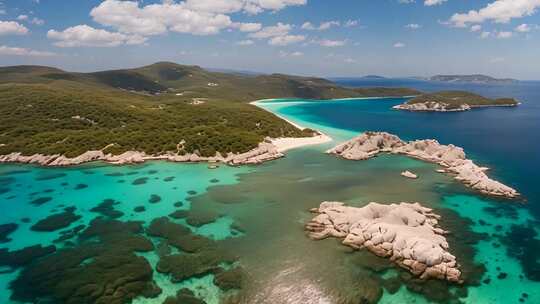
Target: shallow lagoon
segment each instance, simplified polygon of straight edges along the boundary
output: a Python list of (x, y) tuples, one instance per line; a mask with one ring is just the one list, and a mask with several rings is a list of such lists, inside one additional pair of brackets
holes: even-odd
[[(515, 227), (531, 227), (536, 216), (528, 208), (533, 202), (523, 205), (519, 202), (497, 201), (476, 195), (447, 176), (435, 173), (436, 166), (400, 156), (383, 156), (364, 162), (349, 162), (321, 153), (332, 144), (291, 151), (285, 159), (254, 167), (207, 169), (207, 165), (179, 164), (152, 162), (143, 165), (118, 167), (93, 164), (75, 168), (61, 169), (46, 169), (29, 166), (0, 165), (2, 188), (10, 190), (0, 194), (3, 206), (0, 223), (18, 223), (19, 228), (8, 236), (13, 240), (0, 246), (13, 250), (36, 244), (49, 245), (59, 236), (59, 232), (34, 232), (29, 229), (37, 221), (68, 206), (75, 206), (80, 219), (68, 227), (87, 224), (100, 213), (89, 211), (108, 198), (118, 202), (113, 209), (123, 213), (119, 221), (140, 220), (147, 227), (152, 220), (179, 210), (189, 210), (202, 214), (217, 213), (216, 221), (197, 227), (188, 225), (185, 219), (170, 219), (190, 228), (193, 232), (221, 242), (223, 246), (237, 255), (247, 277), (241, 294), (235, 296), (242, 302), (269, 303), (357, 303), (362, 299), (375, 299), (382, 295), (381, 303), (421, 303), (434, 302), (445, 302), (451, 298), (467, 303), (499, 303), (540, 302), (540, 283), (528, 279), (518, 257), (508, 255), (508, 249), (518, 241), (507, 235)], [(427, 284), (412, 282), (406, 273), (366, 252), (352, 252), (335, 240), (311, 241), (305, 237), (302, 225), (312, 217), (308, 210), (325, 200), (338, 200), (361, 206), (371, 201), (386, 202), (419, 201), (445, 215), (443, 226), (453, 231), (450, 242), (472, 277), (479, 275), (474, 286), (457, 287), (438, 282)], [(431, 131), (421, 127), (417, 133), (408, 129), (402, 133), (393, 129), (392, 119), (408, 119), (408, 113), (390, 111), (388, 107), (402, 100), (380, 100), (338, 101), (331, 103), (267, 103), (264, 107), (306, 126), (321, 130), (340, 141), (350, 138), (360, 131), (386, 125), (385, 129), (407, 138), (422, 138)], [(174, 283), (169, 275), (155, 271), (153, 278), (163, 291), (156, 299), (138, 298), (133, 303), (160, 303), (181, 288), (187, 287), (210, 304), (230, 295), (222, 291), (214, 284), (214, 275), (210, 274)], [(519, 179), (511, 179), (521, 173), (500, 171), (512, 167), (511, 161), (497, 167), (498, 155), (485, 156), (473, 144), (464, 145), (478, 161), (495, 167), (494, 175), (528, 193), (535, 190), (523, 189)], [(1, 301), (9, 303), (9, 282), (17, 277), (19, 270), (0, 274)], [(156, 251), (140, 253), (155, 269), (160, 257)], [(419, 180), (404, 179), (398, 174), (407, 168), (422, 176)], [(348, 112), (338, 123), (328, 107)], [(30, 205), (30, 201), (47, 197), (52, 199), (39, 206)], [(134, 212), (136, 206), (145, 206), (145, 212)], [(446, 142), (451, 135), (443, 135), (439, 140)], [(150, 202), (152, 195), (158, 195), (160, 199)], [(438, 117), (443, 121), (457, 117)], [(394, 282), (393, 288), (381, 286)], [(20, 222), (25, 217), (30, 219), (29, 223)], [(158, 239), (146, 236), (158, 245)], [(496, 278), (504, 272), (507, 278)]]

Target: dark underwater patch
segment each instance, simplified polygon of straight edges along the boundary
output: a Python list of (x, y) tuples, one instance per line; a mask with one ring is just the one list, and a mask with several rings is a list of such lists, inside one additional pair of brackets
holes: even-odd
[(88, 185), (84, 184), (77, 184), (74, 189), (77, 190), (79, 190), (84, 189), (88, 187)]
[(207, 248), (211, 248), (215, 247), (215, 241), (199, 235), (193, 234), (189, 228), (182, 225), (171, 222), (168, 218), (164, 217), (153, 219), (147, 230), (147, 234), (154, 237), (159, 237), (167, 240), (170, 245), (175, 247), (180, 250), (191, 253), (197, 252)]
[(113, 172), (115, 173), (111, 173), (105, 174), (105, 176), (114, 177), (118, 177), (126, 175), (120, 172)]
[(42, 181), (56, 179), (61, 178), (67, 176), (67, 174), (63, 173), (39, 173), (34, 179), (37, 181)]
[(97, 206), (89, 210), (92, 212), (98, 213), (109, 218), (114, 219), (118, 218), (124, 215), (124, 213), (115, 209), (114, 206), (119, 204), (121, 203), (112, 199), (105, 199), (104, 201)]
[(18, 224), (14, 223), (7, 223), (9, 224), (4, 224), (0, 225), (0, 243), (6, 243), (11, 241), (12, 239), (8, 237), (8, 236), (18, 228)]
[(219, 272), (215, 276), (213, 281), (215, 285), (219, 287), (221, 290), (226, 291), (233, 289), (241, 289), (245, 278), (244, 270), (240, 267), (235, 267), (235, 268)]
[(63, 212), (51, 215), (46, 218), (39, 221), (30, 228), (32, 231), (47, 232), (55, 231), (61, 229), (66, 228), (74, 222), (78, 221), (81, 217), (81, 216), (74, 213), (75, 208), (66, 208)]
[(174, 180), (176, 178), (173, 176), (169, 176), (171, 177), (165, 177), (163, 180), (166, 182), (170, 182)]
[(0, 195), (6, 194), (7, 193), (11, 191), (11, 189), (6, 187), (0, 187)]
[(538, 240), (538, 234), (534, 228), (533, 224), (529, 223), (528, 225), (524, 226), (513, 225), (505, 237), (501, 237), (501, 241), (507, 246), (509, 255), (518, 259), (522, 266), (524, 272), (527, 278), (532, 281), (540, 282), (540, 260), (538, 255), (540, 251), (540, 240)]
[(30, 202), (30, 204), (36, 206), (40, 206), (52, 200), (52, 197), (42, 197), (35, 199)]
[(194, 293), (190, 290), (186, 288), (183, 288), (177, 292), (176, 296), (174, 297), (171, 296), (166, 298), (163, 304), (206, 304), (206, 302), (196, 297)]
[(145, 206), (138, 206), (133, 209), (133, 211), (138, 213), (145, 212), (146, 210)]
[(134, 253), (138, 251), (153, 251), (153, 245), (148, 239), (136, 234), (142, 232), (142, 222), (121, 222), (113, 220), (96, 219), (91, 222), (89, 227), (79, 235), (77, 247), (63, 249), (43, 258), (37, 260), (21, 271), (19, 275), (10, 286), (12, 292), (12, 299), (16, 301), (38, 303), (45, 301), (56, 303), (129, 303), (136, 297), (154, 298), (162, 292), (153, 280), (153, 271), (147, 260)]
[(162, 200), (160, 196), (156, 194), (152, 194), (149, 199), (149, 203), (154, 204), (158, 203)]
[(40, 245), (34, 245), (19, 250), (13, 251), (8, 251), (8, 249), (0, 249), (0, 266), (20, 267), (28, 264), (34, 260), (52, 253), (56, 251), (56, 246), (51, 246), (43, 247)]
[(148, 178), (146, 177), (141, 177), (143, 178), (138, 178), (133, 181), (132, 184), (133, 185), (139, 185), (146, 184), (148, 180)]

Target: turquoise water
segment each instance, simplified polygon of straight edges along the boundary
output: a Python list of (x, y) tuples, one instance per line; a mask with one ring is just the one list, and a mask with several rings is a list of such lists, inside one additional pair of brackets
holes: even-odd
[[(538, 165), (535, 147), (539, 143), (523, 134), (522, 124), (529, 128), (540, 112), (523, 113), (523, 109), (488, 109), (454, 115), (420, 115), (389, 110), (403, 99), (366, 99), (327, 102), (285, 101), (262, 103), (263, 107), (304, 126), (319, 130), (331, 136), (335, 142), (291, 151), (286, 158), (255, 167), (225, 167), (210, 171), (205, 164), (181, 164), (154, 162), (133, 166), (114, 166), (94, 164), (77, 167), (52, 169), (23, 165), (0, 165), (0, 200), (2, 204), (0, 224), (16, 223), (18, 227), (6, 236), (11, 240), (0, 244), (0, 249), (18, 250), (33, 245), (56, 245), (57, 254), (86, 248), (89, 244), (112, 244), (103, 240), (85, 239), (83, 230), (64, 240), (56, 240), (77, 226), (93, 227), (92, 220), (98, 216), (122, 222), (142, 221), (143, 228), (149, 229), (153, 220), (177, 212), (190, 212), (191, 216), (169, 217), (169, 221), (178, 225), (171, 238), (158, 237), (147, 230), (134, 232), (154, 244), (152, 250), (132, 251), (152, 268), (151, 280), (162, 289), (159, 295), (136, 296), (132, 303), (161, 303), (184, 287), (208, 303), (359, 303), (458, 303), (540, 303), (540, 283), (538, 277), (538, 218), (536, 181)], [(438, 282), (417, 282), (404, 271), (366, 252), (352, 252), (335, 240), (313, 241), (304, 236), (303, 225), (313, 216), (307, 211), (325, 200), (337, 200), (361, 207), (371, 201), (384, 202), (417, 201), (433, 208), (444, 217), (442, 225), (453, 232), (448, 239), (466, 274), (466, 284), (459, 286)], [(437, 166), (400, 156), (382, 156), (365, 162), (354, 162), (338, 159), (322, 152), (336, 143), (346, 140), (365, 130), (386, 130), (406, 138), (436, 138), (443, 142), (464, 146), (477, 162), (493, 167), (492, 176), (515, 187), (526, 195), (527, 201), (501, 201), (477, 195), (447, 176), (434, 172)], [(187, 227), (194, 236), (203, 236), (221, 249), (235, 255), (234, 263), (220, 255), (219, 268), (223, 271), (241, 267), (244, 277), (241, 290), (226, 290), (215, 283), (220, 271), (204, 271), (181, 280), (175, 280), (172, 274), (159, 270), (160, 261), (166, 256), (191, 254), (174, 245), (174, 235), (180, 233), (179, 226)], [(21, 267), (0, 266), (0, 303), (16, 303), (12, 283), (34, 267), (50, 266), (38, 258)], [(73, 214), (80, 216), (52, 232), (34, 231), (30, 227), (52, 214), (59, 214), (69, 207), (75, 207)], [(96, 274), (96, 259), (116, 258), (128, 249), (115, 246), (112, 253), (103, 251), (70, 267), (86, 270), (88, 278)], [(34, 300), (67, 295), (53, 288), (43, 291), (27, 286), (26, 296), (32, 295)], [(420, 180), (404, 180), (398, 173), (409, 169), (420, 175)], [(88, 288), (74, 278), (70, 290)], [(506, 134), (514, 134), (504, 143), (494, 139)], [(76, 275), (66, 271), (68, 283)], [(524, 109), (534, 109), (535, 105), (530, 103)]]

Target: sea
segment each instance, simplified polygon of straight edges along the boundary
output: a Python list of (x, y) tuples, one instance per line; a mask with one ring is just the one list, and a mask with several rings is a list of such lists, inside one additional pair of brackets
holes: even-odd
[[(285, 158), (256, 166), (209, 168), (207, 164), (187, 164), (160, 162), (123, 166), (95, 163), (66, 168), (54, 168), (0, 163), (0, 303), (106, 303), (111, 295), (131, 303), (162, 303), (182, 289), (188, 288), (195, 297), (208, 303), (317, 303), (540, 303), (540, 82), (528, 81), (506, 84), (468, 84), (431, 82), (413, 79), (341, 79), (335, 81), (349, 87), (407, 87), (429, 92), (444, 90), (465, 90), (491, 97), (515, 97), (522, 105), (514, 108), (484, 108), (458, 113), (415, 113), (392, 110), (392, 106), (405, 102), (407, 98), (370, 98), (324, 101), (285, 99), (263, 101), (259, 106), (282, 117), (331, 136), (334, 142), (289, 151)], [(354, 251), (334, 239), (315, 241), (306, 236), (304, 225), (314, 216), (308, 211), (324, 201), (338, 201), (360, 207), (372, 202), (384, 203), (419, 202), (441, 215), (440, 225), (451, 233), (446, 237), (463, 273), (464, 284), (452, 284), (436, 280), (421, 281), (391, 263), (364, 250)], [(428, 139), (463, 147), (470, 159), (488, 168), (491, 177), (517, 189), (523, 196), (516, 200), (498, 199), (478, 194), (446, 175), (435, 172), (438, 166), (402, 156), (384, 155), (365, 161), (346, 161), (324, 153), (328, 149), (365, 131), (387, 131), (407, 140)], [(174, 245), (173, 235), (158, 235), (150, 229), (152, 222), (163, 219), (188, 229), (191, 234), (215, 244), (236, 258), (227, 265), (200, 266), (203, 270), (179, 279), (161, 261), (172, 255), (194, 255)], [(140, 250), (103, 232), (127, 223), (138, 223), (142, 228), (128, 232), (153, 243), (153, 250)], [(54, 247), (56, 251), (17, 263), (8, 255), (37, 245)], [(150, 280), (162, 291), (157, 294), (129, 293), (125, 282)], [(240, 269), (242, 276), (234, 276), (234, 289), (220, 284), (221, 272), (233, 267)], [(72, 261), (71, 257), (81, 255), (94, 245), (103, 245), (88, 258)], [(141, 262), (151, 268), (150, 277), (135, 275)], [(406, 169), (421, 176), (416, 180), (405, 179), (399, 175)], [(190, 267), (180, 263), (179, 268), (181, 272)], [(136, 258), (118, 259), (134, 254)], [(35, 229), (49, 224), (49, 229)]]

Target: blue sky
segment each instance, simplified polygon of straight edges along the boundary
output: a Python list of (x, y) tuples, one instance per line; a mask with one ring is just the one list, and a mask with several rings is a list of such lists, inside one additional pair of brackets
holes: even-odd
[(323, 76), (359, 76), (369, 74), (392, 76), (425, 76), (444, 73), (482, 73), (500, 77), (512, 77), (522, 79), (540, 79), (540, 12), (540, 0), (376, 0), (175, 0), (155, 1), (85, 0), (0, 0), (0, 65), (33, 64), (50, 65), (73, 71), (89, 71), (140, 66), (158, 61), (172, 61), (184, 64), (196, 64), (204, 67)]

